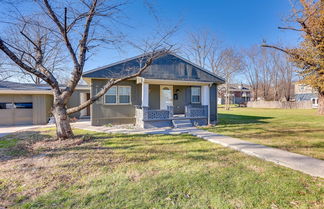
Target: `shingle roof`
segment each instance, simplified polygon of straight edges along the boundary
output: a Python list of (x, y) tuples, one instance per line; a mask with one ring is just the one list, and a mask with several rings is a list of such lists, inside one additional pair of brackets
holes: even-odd
[(43, 84), (35, 85), (37, 84), (26, 83), (22, 83), (7, 81), (0, 81), (0, 90), (33, 90), (46, 91), (51, 90), (51, 87), (49, 85)]
[[(21, 83), (9, 81), (0, 81), (0, 91), (3, 90), (8, 90), (27, 91), (50, 91), (52, 90), (50, 86), (47, 84), (39, 84), (25, 83)], [(86, 85), (78, 85), (77, 88), (84, 87), (89, 87)], [(61, 89), (62, 88), (66, 87), (64, 85), (60, 85)]]
[[(250, 92), (250, 87), (248, 85), (244, 84), (228, 84), (229, 86), (229, 90), (232, 91), (238, 91), (243, 92), (241, 91)], [(219, 87), (220, 89), (224, 88), (222, 89), (226, 88), (226, 84), (222, 84), (224, 85), (220, 85)]]
[[(152, 65), (145, 71), (141, 75), (141, 77), (151, 79), (178, 80), (189, 81), (193, 81), (214, 82), (219, 84), (224, 83), (225, 80), (211, 72), (206, 70), (183, 58), (173, 53), (170, 53), (165, 55), (154, 60)], [(83, 76), (85, 78), (118, 78), (133, 74), (137, 72), (140, 67), (145, 61), (144, 54), (139, 56), (128, 59), (115, 63), (98, 68), (92, 70), (84, 73)]]

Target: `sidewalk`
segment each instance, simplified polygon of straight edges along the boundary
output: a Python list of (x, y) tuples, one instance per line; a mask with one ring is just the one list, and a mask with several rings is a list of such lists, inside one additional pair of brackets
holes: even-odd
[(283, 166), (296, 170), (303, 172), (312, 176), (324, 178), (324, 161), (310, 157), (270, 147), (245, 141), (239, 139), (221, 135), (202, 130), (196, 128), (192, 128), (189, 133), (195, 136), (202, 138), (211, 142), (219, 144), (223, 146), (228, 147), (259, 158), (276, 163)]

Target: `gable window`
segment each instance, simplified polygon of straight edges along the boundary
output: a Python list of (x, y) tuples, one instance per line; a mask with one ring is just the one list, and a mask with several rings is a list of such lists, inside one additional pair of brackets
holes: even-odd
[(117, 104), (117, 88), (118, 87), (114, 86), (110, 88), (105, 95), (105, 104)]
[(201, 91), (200, 87), (191, 87), (191, 103), (200, 103), (201, 97)]
[(104, 103), (107, 104), (130, 104), (131, 102), (131, 87), (129, 86), (114, 86), (110, 88), (105, 95), (105, 98)]

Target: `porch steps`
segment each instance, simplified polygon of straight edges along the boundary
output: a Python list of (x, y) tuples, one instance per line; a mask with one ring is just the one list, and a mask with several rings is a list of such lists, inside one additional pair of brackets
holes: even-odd
[(172, 120), (173, 126), (176, 128), (186, 128), (193, 127), (191, 122), (190, 119), (174, 119), (176, 120)]

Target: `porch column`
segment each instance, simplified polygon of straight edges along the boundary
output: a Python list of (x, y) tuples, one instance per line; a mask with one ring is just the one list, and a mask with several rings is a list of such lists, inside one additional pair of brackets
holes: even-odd
[[(87, 94), (85, 93), (80, 93), (80, 104), (81, 104), (87, 101)], [(80, 113), (80, 117), (88, 115), (87, 114), (87, 108), (85, 108), (81, 110)]]
[(142, 85), (142, 107), (149, 107), (149, 84), (143, 82)]
[(210, 124), (210, 88), (207, 84), (206, 86), (202, 86), (201, 89), (202, 99), (201, 104), (204, 105), (208, 106), (208, 111), (207, 115), (208, 119), (208, 124)]

